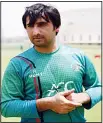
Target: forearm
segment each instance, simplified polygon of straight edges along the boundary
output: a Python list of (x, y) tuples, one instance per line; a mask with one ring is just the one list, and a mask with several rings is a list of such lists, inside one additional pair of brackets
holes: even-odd
[(85, 108), (88, 109), (89, 109), (96, 105), (102, 98), (102, 96), (101, 87), (93, 87), (95, 88), (91, 88), (87, 90), (86, 89), (86, 93), (90, 96), (91, 100), (91, 103), (89, 105), (85, 105)]
[(90, 100), (91, 100), (89, 95), (87, 93), (83, 92), (84, 93), (79, 93), (77, 94), (78, 102), (83, 103), (81, 104), (86, 104), (90, 102)]
[(39, 118), (39, 117), (36, 106), (36, 101), (34, 100), (24, 100), (26, 101), (20, 100), (10, 100), (12, 101), (3, 102), (1, 105), (1, 114), (5, 117), (22, 117), (29, 118), (27, 117), (32, 118)]
[(65, 98), (67, 98), (67, 99), (71, 101), (76, 102), (83, 104), (85, 104), (89, 103), (91, 99), (90, 100), (90, 96), (86, 93), (82, 92), (83, 93), (73, 93)]
[(36, 102), (37, 109), (39, 112), (47, 110), (49, 110), (51, 106), (52, 101), (52, 97), (47, 97), (45, 98), (37, 99)]
[(101, 93), (101, 87), (94, 87), (96, 88), (91, 88), (82, 93), (79, 93), (75, 95), (74, 93), (73, 98), (74, 100), (83, 104), (84, 108), (89, 109), (91, 108), (98, 103), (101, 99), (102, 98)]

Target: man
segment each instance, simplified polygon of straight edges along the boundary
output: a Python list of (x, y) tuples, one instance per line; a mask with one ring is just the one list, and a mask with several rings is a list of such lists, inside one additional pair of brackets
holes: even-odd
[[(5, 71), (2, 83), (2, 96), (1, 107), (2, 111), (1, 112), (3, 116), (8, 117), (21, 117), (21, 122), (85, 122), (84, 113), (84, 108), (89, 109), (91, 108), (101, 100), (101, 85), (99, 81), (95, 70), (93, 65), (89, 59), (85, 56), (83, 52), (77, 49), (66, 46), (57, 45), (55, 36), (58, 34), (61, 23), (60, 15), (57, 9), (53, 7), (38, 3), (29, 7), (27, 7), (22, 19), (25, 30), (26, 29), (28, 36), (30, 40), (34, 45), (33, 47), (15, 57), (11, 59), (9, 64)], [(85, 88), (85, 92), (83, 92), (83, 87)]]

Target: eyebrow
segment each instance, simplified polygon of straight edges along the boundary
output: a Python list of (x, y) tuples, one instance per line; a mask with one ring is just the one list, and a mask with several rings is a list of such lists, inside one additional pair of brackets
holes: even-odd
[(36, 24), (41, 23), (49, 23), (46, 21), (40, 21), (36, 22)]
[(30, 22), (26, 23), (26, 26), (30, 26), (31, 25), (44, 23), (47, 24), (45, 23), (50, 23), (50, 21), (43, 20), (39, 20), (41, 21), (38, 21), (34, 23), (31, 24)]
[[(34, 22), (37, 23), (49, 23), (46, 21), (37, 21), (39, 22)], [(27, 24), (31, 23), (29, 22), (27, 23), (25, 24)]]

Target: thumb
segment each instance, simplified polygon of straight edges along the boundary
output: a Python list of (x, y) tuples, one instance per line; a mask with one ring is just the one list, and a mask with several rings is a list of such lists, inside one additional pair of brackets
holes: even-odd
[(74, 88), (72, 89), (67, 91), (61, 92), (61, 95), (66, 96), (67, 96), (74, 92), (75, 89)]

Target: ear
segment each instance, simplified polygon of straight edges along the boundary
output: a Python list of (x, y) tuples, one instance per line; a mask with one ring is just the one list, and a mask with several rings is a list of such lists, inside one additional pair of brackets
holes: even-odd
[(57, 27), (56, 32), (59, 32), (59, 28), (58, 29)]

